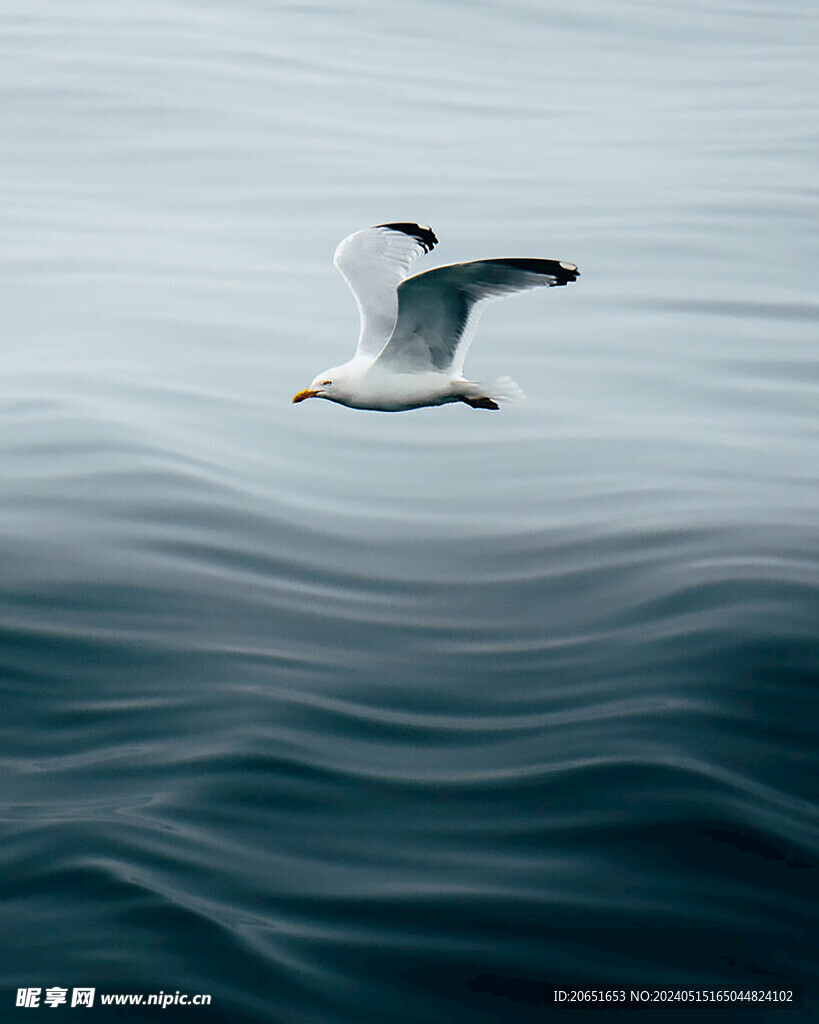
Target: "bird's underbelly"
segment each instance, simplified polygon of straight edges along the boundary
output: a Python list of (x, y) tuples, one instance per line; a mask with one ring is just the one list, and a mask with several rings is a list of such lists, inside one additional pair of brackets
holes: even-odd
[(395, 374), (386, 379), (382, 378), (362, 382), (362, 386), (343, 403), (357, 408), (388, 412), (401, 411), (445, 404), (459, 400), (459, 396), (453, 392), (453, 381), (447, 376), (436, 374)]

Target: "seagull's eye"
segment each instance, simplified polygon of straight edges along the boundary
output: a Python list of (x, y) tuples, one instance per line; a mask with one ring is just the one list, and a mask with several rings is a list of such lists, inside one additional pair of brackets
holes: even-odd
[(332, 385), (332, 381), (330, 380), (326, 380), (321, 382), (323, 386), (327, 386)]

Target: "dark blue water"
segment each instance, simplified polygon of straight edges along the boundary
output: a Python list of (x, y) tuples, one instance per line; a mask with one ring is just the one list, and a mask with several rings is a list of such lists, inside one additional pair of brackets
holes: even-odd
[[(52, 1010), (14, 1007), (18, 987), (96, 986), (93, 1011), (56, 1007), (58, 1018), (342, 1024), (519, 1024), (590, 1019), (792, 1021), (816, 1014), (818, 974), (819, 511), (816, 196), (816, 11), (811, 3), (621, 4), (352, 3), (52, 2), (8, 4), (0, 15), (3, 163), (0, 197), (0, 625), (2, 1020), (38, 1019)], [(512, 374), (528, 392), (528, 404), (491, 415), (455, 406), (390, 416), (288, 401), (320, 369), (350, 354), (358, 330), (353, 303), (329, 262), (336, 241), (359, 226), (414, 217), (434, 224), (440, 262), (499, 255), (555, 256), (581, 265), (577, 285), (492, 306), (466, 366), (475, 378)], [(552, 988), (800, 989), (805, 1009), (769, 1005), (573, 1010), (546, 1003)], [(208, 1009), (101, 1009), (100, 993), (210, 993)]]

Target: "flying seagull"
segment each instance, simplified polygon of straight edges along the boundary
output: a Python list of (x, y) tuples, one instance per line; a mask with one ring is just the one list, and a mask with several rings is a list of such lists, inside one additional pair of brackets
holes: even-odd
[(388, 223), (355, 232), (338, 244), (333, 262), (350, 288), (360, 311), (361, 327), (355, 356), (347, 362), (318, 374), (309, 387), (293, 396), (293, 404), (318, 397), (354, 408), (393, 412), (462, 401), (473, 408), (497, 410), (499, 401), (511, 401), (523, 394), (509, 377), (485, 383), (466, 380), (462, 373), (465, 356), (475, 333), (484, 301), (538, 286), (561, 286), (576, 280), (580, 272), (574, 264), (550, 259), (500, 258), (444, 265), (408, 278), (408, 271), (416, 259), (432, 250), (438, 240), (431, 228), (412, 223)]

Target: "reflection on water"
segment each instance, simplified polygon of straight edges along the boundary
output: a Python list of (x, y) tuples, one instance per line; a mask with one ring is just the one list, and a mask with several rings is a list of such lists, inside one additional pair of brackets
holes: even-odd
[[(808, 105), (816, 83), (813, 13), (807, 3), (613, 8), (591, 0), (557, 12), (520, 0), (499, 9), (483, 4), (231, 6), (201, 2), (89, 3), (13, 5), (2, 14), (3, 133), (9, 147), (0, 199), (2, 560), (4, 1000), (20, 985), (95, 984), (101, 991), (213, 993), (212, 1020), (404, 1024), (543, 1020), (543, 985), (809, 986), (816, 980), (815, 929), (815, 679), (819, 670), (814, 243), (809, 212), (817, 147)], [(576, 287), (523, 296), (488, 310), (468, 365), (476, 379), (507, 373), (524, 385), (529, 403), (492, 416), (455, 406), (391, 416), (288, 400), (307, 377), (354, 349), (358, 314), (329, 260), (337, 240), (360, 226), (414, 217), (433, 224), (442, 242), (427, 264), (507, 254), (568, 258), (584, 270)], [(780, 1020), (772, 1006), (719, 1020)]]

